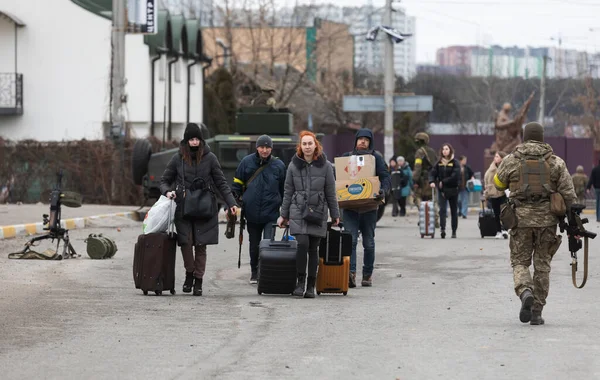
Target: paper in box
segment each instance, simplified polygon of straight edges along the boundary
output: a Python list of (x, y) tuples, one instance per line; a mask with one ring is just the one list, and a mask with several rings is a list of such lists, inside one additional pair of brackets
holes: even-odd
[(379, 178), (375, 176), (374, 176), (352, 180), (340, 180), (336, 181), (336, 195), (340, 208), (370, 206), (380, 203), (374, 199), (380, 191), (380, 183)]
[(353, 156), (340, 157), (336, 157), (335, 160), (336, 180), (342, 181), (353, 180), (375, 176), (376, 171), (375, 156), (371, 155), (351, 155)]

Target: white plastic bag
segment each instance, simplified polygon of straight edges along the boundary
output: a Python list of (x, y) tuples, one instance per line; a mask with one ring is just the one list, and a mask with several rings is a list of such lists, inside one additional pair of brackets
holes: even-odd
[(162, 232), (166, 232), (170, 223), (173, 221), (176, 208), (173, 201), (165, 196), (161, 196), (158, 200), (147, 213), (144, 219), (143, 226), (143, 233), (146, 234)]

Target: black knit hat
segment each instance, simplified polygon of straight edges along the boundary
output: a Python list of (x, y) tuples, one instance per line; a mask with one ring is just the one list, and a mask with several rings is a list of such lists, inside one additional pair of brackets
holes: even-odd
[(526, 141), (532, 140), (540, 142), (544, 142), (544, 129), (542, 125), (536, 122), (531, 122), (526, 124), (524, 128), (523, 135), (523, 140)]
[(190, 140), (193, 138), (198, 138), (199, 140), (203, 140), (202, 134), (200, 129), (198, 125), (195, 123), (188, 123), (185, 130), (184, 135), (184, 141), (188, 142)]
[(273, 142), (270, 136), (266, 135), (262, 135), (257, 139), (256, 144), (256, 146), (257, 148), (261, 146), (266, 147), (273, 148)]

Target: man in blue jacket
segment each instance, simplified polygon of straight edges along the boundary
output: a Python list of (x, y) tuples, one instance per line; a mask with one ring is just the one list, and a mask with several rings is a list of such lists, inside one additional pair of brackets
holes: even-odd
[(261, 238), (270, 239), (273, 232), (272, 225), (276, 223), (279, 216), (279, 211), (283, 197), (286, 169), (284, 163), (276, 157), (272, 156), (273, 141), (268, 135), (261, 135), (256, 142), (257, 152), (244, 157), (237, 168), (232, 186), (232, 191), (237, 200), (241, 203), (244, 210), (249, 238), (249, 249), (251, 272), (250, 284), (257, 284), (257, 278), (259, 254), (259, 245)]
[[(349, 287), (356, 288), (356, 253), (359, 230), (362, 235), (362, 240), (364, 251), (362, 275), (362, 286), (372, 286), (372, 275), (374, 267), (375, 255), (375, 229), (377, 221), (377, 214), (378, 204), (371, 206), (352, 208), (345, 208), (343, 211), (343, 225), (348, 231), (352, 233), (352, 248), (350, 270)], [(378, 201), (384, 200), (384, 194), (391, 188), (391, 178), (385, 162), (382, 156), (374, 151), (373, 134), (369, 129), (362, 128), (356, 133), (354, 150), (343, 154), (343, 156), (360, 155), (365, 155), (369, 154), (375, 156), (376, 168), (376, 176), (378, 176), (381, 184), (381, 189), (378, 195)]]

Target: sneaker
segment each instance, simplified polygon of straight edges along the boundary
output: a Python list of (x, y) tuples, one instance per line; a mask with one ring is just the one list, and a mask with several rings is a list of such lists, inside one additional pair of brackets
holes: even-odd
[(503, 233), (501, 232), (497, 232), (496, 236), (494, 237), (497, 239), (503, 239), (504, 237), (503, 238)]
[(257, 284), (258, 280), (257, 272), (252, 272), (251, 277), (249, 281), (250, 284)]
[(350, 272), (349, 281), (349, 288), (355, 288), (356, 286), (356, 273), (352, 272)]
[(371, 287), (372, 285), (372, 275), (366, 276), (363, 275), (362, 281), (361, 284), (364, 287)]
[(508, 239), (508, 235), (509, 236), (507, 231), (505, 230), (503, 230), (502, 233), (502, 235), (504, 239)]

